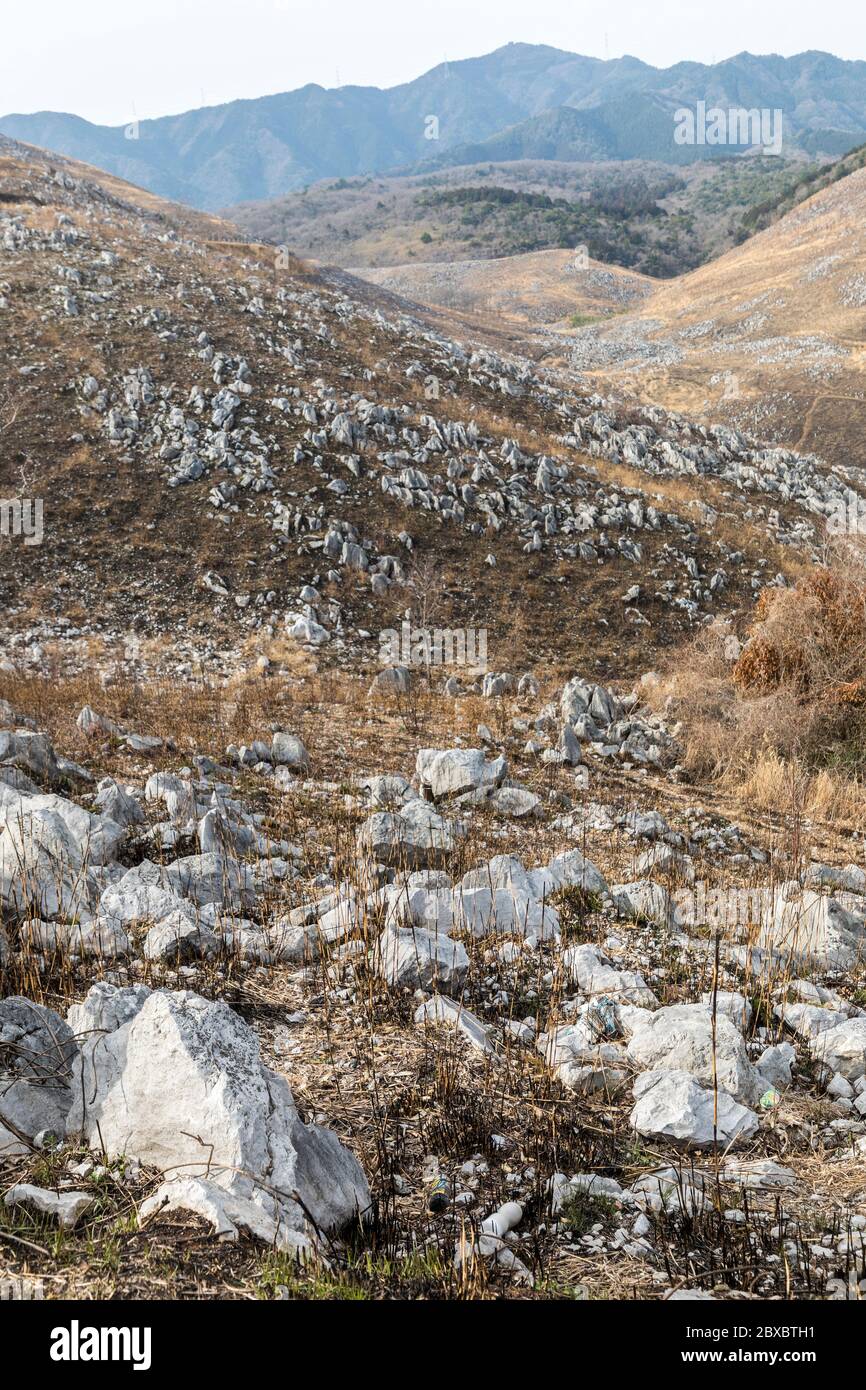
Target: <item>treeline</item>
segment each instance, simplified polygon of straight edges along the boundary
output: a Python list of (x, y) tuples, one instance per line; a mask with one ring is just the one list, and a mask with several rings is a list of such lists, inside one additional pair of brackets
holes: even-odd
[(866, 165), (866, 144), (857, 147), (830, 165), (808, 166), (788, 181), (782, 190), (775, 195), (755, 204), (745, 211), (740, 220), (741, 240), (773, 224), (797, 205)]
[(611, 182), (608, 187), (592, 188), (581, 202), (499, 186), (470, 186), (433, 190), (419, 194), (416, 205), (428, 212), (454, 214), (461, 234), (482, 252), (504, 255), (585, 245), (591, 258), (665, 278), (701, 263), (702, 251), (691, 236), (691, 218), (680, 216), (670, 217), (658, 204), (659, 198), (680, 186), (680, 180), (674, 175), (651, 183), (641, 176)]

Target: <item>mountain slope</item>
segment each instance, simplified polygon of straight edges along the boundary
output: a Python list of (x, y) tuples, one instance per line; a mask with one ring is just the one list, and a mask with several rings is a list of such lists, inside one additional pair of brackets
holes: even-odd
[[(862, 576), (817, 569), (828, 518), (866, 498), (841, 469), (655, 408), (626, 408), (519, 354), (490, 349), (481, 325), (454, 326), (340, 270), (318, 270), (89, 167), (0, 138), (0, 879), (0, 1176), (4, 1294), (33, 1299), (115, 1301), (582, 1301), (694, 1298), (815, 1302), (865, 1293), (863, 1168), (866, 1128), (839, 1080), (860, 1085), (864, 1022), (864, 586)], [(201, 1338), (188, 1353), (201, 1380)]]
[(866, 166), (866, 143), (849, 151), (842, 157), (827, 164), (804, 167), (791, 178), (789, 187), (783, 187), (780, 193), (754, 205), (742, 217), (743, 230), (750, 233), (757, 230), (761, 230), (778, 220), (798, 204), (848, 175)]
[(434, 173), (324, 181), (301, 192), (227, 208), (225, 215), (258, 240), (291, 247), (303, 256), (342, 266), (388, 267), (413, 263), (494, 259), (522, 253), (585, 246), (589, 258), (659, 277), (681, 274), (740, 242), (755, 228), (746, 222), (753, 208), (775, 207), (801, 177), (818, 173), (818, 166), (771, 156), (672, 166), (644, 161), (580, 163), (538, 159), (445, 168)]
[(663, 95), (638, 92), (602, 101), (590, 108), (559, 107), (499, 132), (480, 142), (461, 144), (437, 157), (425, 161), (420, 167), (436, 168), (487, 161), (496, 163), (523, 159), (585, 161), (656, 159), (672, 164), (688, 164), (712, 158), (729, 159), (741, 153), (723, 145), (711, 147), (675, 143), (673, 139), (675, 103)]
[(353, 272), (366, 280), (419, 303), (486, 317), (507, 318), (530, 324), (550, 324), (557, 320), (604, 317), (634, 305), (652, 293), (657, 283), (649, 277), (590, 261), (577, 263), (573, 251), (549, 250), (487, 260), (409, 264), (376, 269), (360, 268)]
[[(317, 651), (325, 662), (376, 664), (375, 632), (396, 627), (435, 573), (446, 625), (489, 630), (491, 659), (504, 664), (520, 630), (526, 652), (557, 663), (614, 659), (618, 670), (645, 663), (648, 633), (662, 647), (711, 614), (747, 606), (766, 565), (792, 573), (816, 554), (822, 517), (844, 496), (839, 482), (806, 458), (770, 451), (736, 434), (701, 431), (657, 412), (625, 417), (575, 389), (573, 377), (540, 370), (523, 357), (491, 350), (467, 321), (458, 342), (416, 308), (338, 271), (312, 274), (268, 248), (233, 242), (229, 225), (179, 210), (64, 159), (4, 142), (0, 151), (0, 297), (6, 372), (0, 404), (2, 496), (43, 500), (45, 532), (34, 546), (16, 533), (0, 549), (6, 651), (16, 659), (45, 646), (85, 654), (94, 642), (122, 651), (132, 642), (183, 653), (187, 669), (233, 669), (240, 651)], [(788, 500), (772, 529), (754, 495), (757, 487), (776, 508), (781, 485)], [(639, 583), (640, 606), (620, 602)]]
[[(10, 114), (0, 119), (0, 133), (91, 162), (166, 196), (209, 208), (282, 194), (324, 177), (356, 175), (441, 159), (447, 152), (500, 135), (504, 149), (523, 143), (562, 149), (561, 138), (531, 127), (518, 136), (512, 128), (564, 107), (580, 111), (582, 124), (572, 129), (570, 147), (593, 159), (628, 154), (676, 162), (694, 152), (672, 142), (674, 108), (701, 100), (720, 105), (779, 108), (784, 111), (786, 147), (837, 155), (866, 137), (866, 65), (812, 52), (789, 58), (741, 54), (711, 66), (689, 63), (658, 70), (629, 57), (604, 62), (543, 46), (511, 44), (482, 57), (439, 65), (415, 80), (387, 90), (354, 86), (328, 90), (313, 84), (290, 92), (144, 121), (132, 128), (98, 126), (64, 113)], [(431, 115), (439, 122), (435, 132), (428, 122)], [(552, 124), (572, 118), (557, 115)]]
[(572, 364), (598, 382), (639, 391), (643, 398), (710, 419), (725, 418), (744, 428), (767, 433), (837, 462), (866, 466), (866, 387), (862, 373), (866, 359), (866, 169), (860, 169), (817, 193), (743, 245), (687, 275), (663, 283), (633, 311), (613, 323), (579, 330), (568, 351)]

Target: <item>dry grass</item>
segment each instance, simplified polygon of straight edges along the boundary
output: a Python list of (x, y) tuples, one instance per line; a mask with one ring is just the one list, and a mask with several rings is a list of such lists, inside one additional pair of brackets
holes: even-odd
[(643, 300), (658, 283), (651, 277), (613, 265), (601, 267), (597, 262), (589, 261), (590, 271), (603, 270), (610, 279), (574, 273), (575, 250), (550, 249), (488, 259), (468, 258), (446, 265), (425, 259), (416, 264), (387, 264), (381, 268), (364, 268), (352, 271), (370, 282), (425, 305), (475, 315), (502, 318), (526, 325), (551, 324), (571, 317), (602, 318), (622, 310), (624, 299)]
[(740, 794), (745, 801), (765, 811), (776, 811), (795, 802), (800, 804), (803, 813), (812, 819), (828, 822), (843, 822), (852, 827), (862, 826), (866, 814), (866, 790), (860, 778), (825, 770), (810, 774), (801, 763), (784, 760), (775, 750), (771, 749), (760, 754), (739, 785)]
[[(676, 362), (640, 364), (641, 398), (705, 421), (725, 420), (746, 431), (847, 466), (861, 461), (865, 408), (862, 374), (862, 310), (847, 287), (858, 283), (866, 263), (859, 231), (866, 192), (866, 171), (860, 170), (805, 202), (768, 229), (699, 268), (662, 284), (626, 320), (640, 338), (676, 345)], [(614, 364), (590, 373), (603, 394), (634, 389), (633, 365)], [(737, 379), (735, 397), (724, 400), (718, 378), (728, 371)], [(697, 325), (709, 325), (697, 337), (679, 336)]]
[(695, 777), (710, 777), (736, 788), (748, 803), (772, 811), (796, 805), (802, 813), (824, 820), (840, 818), (859, 825), (866, 815), (863, 779), (866, 690), (866, 581), (858, 561), (839, 555), (789, 589), (764, 589), (741, 649), (730, 622), (715, 622), (702, 629), (685, 650), (678, 653), (657, 681), (646, 684), (648, 703), (684, 723), (685, 764)]
[[(206, 963), (182, 984), (225, 999), (257, 1029), (266, 1063), (286, 1073), (303, 1116), (320, 1115), (361, 1158), (377, 1202), (371, 1226), (335, 1246), (331, 1268), (298, 1269), (278, 1253), (250, 1242), (221, 1247), (197, 1221), (175, 1218), (139, 1229), (134, 1214), (157, 1180), (151, 1172), (128, 1184), (120, 1173), (85, 1181), (100, 1201), (81, 1231), (61, 1238), (47, 1221), (17, 1212), (0, 1217), (0, 1267), (47, 1280), (46, 1296), (334, 1299), (550, 1299), (659, 1297), (652, 1266), (631, 1256), (581, 1247), (579, 1231), (551, 1219), (545, 1182), (553, 1171), (592, 1171), (627, 1183), (651, 1165), (683, 1161), (664, 1145), (639, 1145), (629, 1127), (630, 1094), (574, 1096), (551, 1075), (537, 1051), (503, 1035), (496, 1064), (465, 1050), (453, 1035), (412, 1025), (416, 999), (386, 987), (364, 960), (337, 945), (300, 969), (278, 966), (244, 969), (232, 959)], [(310, 881), (322, 871), (367, 890), (354, 835), (365, 812), (351, 780), (363, 770), (410, 770), (418, 744), (450, 746), (456, 733), (471, 741), (479, 720), (495, 725), (511, 754), (510, 719), (531, 706), (469, 698), (453, 705), (420, 688), (414, 711), (364, 699), (365, 684), (328, 672), (295, 681), (260, 678), (228, 689), (110, 684), (3, 678), (0, 693), (50, 731), (59, 751), (85, 762), (94, 772), (139, 782), (153, 766), (179, 767), (196, 750), (218, 757), (227, 742), (247, 742), (276, 722), (303, 734), (318, 776), (339, 788), (308, 786), (280, 798), (255, 776), (239, 778), (236, 792), (252, 807), (265, 811), (268, 832), (304, 845), (303, 874), (281, 891), (280, 911), (317, 895)], [(775, 1197), (751, 1206), (745, 1230), (722, 1228), (714, 1207), (692, 1223), (657, 1222), (652, 1235), (671, 1286), (687, 1282), (731, 1296), (819, 1296), (805, 1262), (773, 1265)], [(534, 1018), (539, 1031), (564, 1020), (565, 984), (554, 947), (502, 957), (491, 939), (465, 942), (471, 963), (464, 1003), (500, 1038), (503, 1018)], [(835, 1173), (810, 1148), (817, 1102), (809, 1092), (790, 1101), (753, 1149), (791, 1163), (807, 1158), (814, 1199), (785, 1209), (783, 1225), (795, 1238), (832, 1205), (843, 1215), (861, 1199), (853, 1183), (837, 1203), (830, 1198)], [(509, 1283), (504, 1273), (476, 1260), (459, 1276), (452, 1261), (456, 1241), (513, 1192), (511, 1182), (531, 1170), (522, 1194), (530, 1237), (517, 1250), (536, 1278), (535, 1290)], [(679, 955), (664, 933), (635, 924), (619, 925), (658, 971), (654, 983), (662, 1004), (694, 999), (714, 984), (713, 952)], [(177, 747), (145, 765), (109, 740), (85, 741), (73, 719), (84, 702), (134, 727), (173, 738)], [(99, 966), (76, 967), (56, 958), (24, 961), (28, 976), (4, 983), (62, 1009), (86, 990)], [(465, 1185), (459, 1167), (476, 1154), (486, 1163), (472, 1207), (429, 1213), (425, 1173), (436, 1157), (454, 1195)], [(447, 867), (453, 878), (503, 849), (503, 827), (480, 813)], [(507, 847), (530, 863), (543, 862), (570, 843), (545, 820), (508, 827)], [(659, 804), (659, 791), (614, 768), (591, 791), (618, 807)], [(627, 877), (636, 846), (624, 835), (607, 831), (581, 846), (611, 876)], [(611, 920), (595, 903), (562, 903), (564, 925), (571, 940), (602, 942)], [(746, 969), (737, 984), (757, 1004), (759, 1024), (779, 1033), (770, 1007), (781, 980), (753, 977)], [(41, 1153), (19, 1161), (2, 1179), (57, 1182), (62, 1161)], [(535, 767), (525, 778), (539, 794), (566, 787), (565, 775)], [(382, 922), (373, 909), (359, 919), (353, 945), (372, 946)], [(146, 982), (177, 987), (173, 972), (148, 966)], [(286, 1017), (304, 1015), (285, 1050)], [(698, 860), (696, 869), (709, 878), (713, 867)], [(493, 1135), (507, 1136), (504, 1151), (493, 1144)], [(612, 1230), (613, 1213), (595, 1214)], [(269, 898), (262, 912), (279, 910)]]

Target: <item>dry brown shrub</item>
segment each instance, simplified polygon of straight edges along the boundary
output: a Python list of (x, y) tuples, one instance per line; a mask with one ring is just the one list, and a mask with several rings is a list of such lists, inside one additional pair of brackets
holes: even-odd
[(759, 598), (750, 632), (750, 638), (733, 670), (734, 683), (745, 693), (767, 693), (789, 685), (806, 700), (821, 700), (832, 706), (859, 704), (866, 695), (866, 577), (842, 563), (819, 570), (790, 589), (765, 589)]
[(818, 816), (852, 815), (862, 803), (862, 773), (866, 763), (866, 573), (856, 562), (839, 557), (788, 589), (765, 589), (757, 602), (745, 644), (735, 660), (731, 660), (732, 627), (718, 620), (703, 629), (646, 693), (654, 707), (681, 721), (686, 765), (694, 774), (725, 779), (756, 804), (770, 810), (787, 804), (791, 775), (805, 776), (802, 803)]

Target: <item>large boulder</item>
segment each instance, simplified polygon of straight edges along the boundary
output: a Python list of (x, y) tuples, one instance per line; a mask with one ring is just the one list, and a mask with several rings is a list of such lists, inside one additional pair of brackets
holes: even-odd
[(758, 1116), (720, 1089), (715, 1097), (713, 1090), (702, 1087), (691, 1073), (680, 1070), (649, 1071), (638, 1077), (633, 1089), (635, 1104), (630, 1117), (631, 1126), (643, 1137), (676, 1142), (686, 1147), (706, 1148), (712, 1146), (715, 1140), (721, 1148), (725, 1149), (752, 1136), (759, 1127)]
[(0, 906), (17, 915), (30, 914), (45, 919), (76, 918), (89, 921), (98, 894), (95, 883), (83, 862), (79, 842), (56, 811), (47, 809), (28, 809), (26, 798), (17, 812), (8, 816), (0, 831)]
[(562, 762), (569, 766), (577, 766), (583, 761), (583, 757), (580, 742), (571, 724), (563, 723), (557, 742), (556, 748), (561, 757)]
[(773, 1014), (800, 1037), (808, 1042), (822, 1033), (833, 1028), (846, 1019), (847, 1015), (838, 1009), (799, 1002), (791, 1003), (784, 1002), (774, 1006)]
[(482, 694), (484, 698), (495, 698), (510, 694), (516, 689), (516, 680), (510, 673), (495, 673), (489, 672), (483, 676), (482, 685)]
[(24, 798), (22, 802), (22, 810), (29, 812), (49, 811), (55, 813), (64, 824), (77, 846), (79, 862), (94, 865), (109, 863), (115, 859), (117, 848), (125, 833), (124, 827), (105, 814), (92, 814), (74, 802), (59, 795), (46, 794)]
[(167, 865), (165, 872), (168, 885), (177, 895), (201, 907), (211, 904), (234, 910), (249, 909), (256, 904), (256, 893), (252, 874), (248, 868), (231, 855), (212, 852), (181, 858)]
[(37, 918), (29, 918), (20, 924), (18, 938), (21, 946), (46, 955), (58, 954), (71, 960), (92, 957), (102, 960), (112, 960), (127, 956), (130, 951), (129, 938), (122, 925), (113, 919), (98, 917), (86, 922), (47, 922)]
[(791, 1086), (793, 1069), (796, 1062), (796, 1051), (790, 1043), (786, 1042), (771, 1045), (764, 1049), (757, 1061), (756, 1066), (762, 1083), (767, 1089), (771, 1088), (781, 1092)]
[(416, 770), (423, 787), (427, 788), (435, 800), (486, 788), (491, 789), (500, 785), (507, 772), (507, 761), (501, 756), (487, 763), (482, 749), (456, 749), (447, 750), (423, 749), (417, 753)]
[(623, 1085), (627, 1079), (627, 1058), (624, 1049), (619, 1043), (605, 1042), (591, 1015), (584, 1012), (576, 1023), (561, 1026), (537, 1038), (536, 1046), (561, 1081), (571, 1089), (584, 1093), (596, 1090), (605, 1090), (612, 1093)]
[(628, 1046), (628, 1054), (634, 1064), (643, 1070), (687, 1072), (703, 1084), (712, 1086), (715, 1078), (719, 1088), (747, 1105), (753, 1103), (765, 1089), (759, 1076), (749, 1060), (742, 1035), (726, 1013), (717, 1013), (714, 1032), (711, 1009), (701, 1004), (667, 1006), (650, 1015), (637, 1025)]
[(168, 771), (159, 771), (150, 776), (145, 785), (145, 798), (147, 802), (164, 801), (170, 822), (180, 827), (187, 827), (196, 819), (199, 813), (198, 799), (195, 786), (188, 780)]
[(770, 902), (762, 905), (760, 933), (753, 945), (774, 951), (785, 961), (798, 968), (826, 970), (831, 969), (850, 969), (866, 957), (866, 936), (862, 912), (848, 911), (837, 899), (809, 890), (790, 898), (774, 896)]
[(402, 929), (389, 923), (379, 938), (374, 960), (376, 970), (390, 985), (407, 988), (438, 989), (447, 994), (459, 994), (469, 968), (468, 956), (461, 943), (451, 940), (447, 935), (418, 928)]
[(491, 1054), (495, 1052), (495, 1046), (487, 1029), (475, 1015), (453, 1000), (443, 995), (436, 995), (420, 1005), (414, 1015), (414, 1023), (419, 1026), (440, 1025), (453, 1031), (466, 1040), (471, 1047), (484, 1054)]
[(232, 820), (218, 807), (212, 807), (199, 821), (197, 829), (198, 844), (202, 854), (228, 854), (234, 857), (247, 853), (255, 846), (256, 836), (251, 827), (239, 824)]
[(622, 1000), (652, 1011), (658, 1007), (658, 1000), (640, 973), (616, 969), (609, 960), (595, 945), (585, 943), (567, 949), (562, 956), (563, 967), (584, 994), (591, 996), (605, 995), (617, 1000)]
[[(753, 1018), (753, 1009), (750, 1000), (740, 992), (717, 990), (715, 996), (715, 1006), (718, 1012), (724, 1013), (735, 1025), (741, 1033), (746, 1034)], [(712, 1007), (714, 998), (713, 991), (702, 992), (701, 1002), (708, 1007)]]
[(677, 924), (677, 908), (669, 892), (664, 886), (648, 879), (643, 879), (612, 885), (610, 891), (619, 913), (624, 917), (639, 921), (645, 921), (667, 929)]
[(12, 765), (0, 764), (0, 810), (13, 799), (9, 795), (10, 791), (21, 795), (40, 795), (40, 788), (36, 782), (20, 769)]
[(434, 884), (430, 886), (422, 882), (412, 881), (429, 876), (423, 873), (418, 875), (410, 875), (407, 882), (389, 887), (386, 894), (389, 920), (400, 926), (420, 927), (425, 930), (446, 934), (450, 932), (454, 924), (454, 901), (450, 882), (446, 876), (444, 885)]
[(603, 729), (623, 717), (624, 709), (622, 702), (606, 687), (595, 685), (578, 677), (574, 677), (568, 681), (563, 689), (560, 702), (562, 718), (571, 725), (583, 716), (588, 716)]
[(119, 826), (126, 828), (144, 823), (145, 818), (144, 810), (134, 796), (114, 779), (107, 776), (99, 782), (94, 800), (99, 811)]
[(804, 876), (805, 887), (821, 887), (861, 895), (866, 894), (866, 870), (855, 864), (850, 864), (842, 868), (838, 868), (818, 862), (812, 862), (806, 869)]
[(852, 1083), (866, 1074), (866, 1015), (849, 1019), (821, 1032), (813, 1040), (810, 1046), (812, 1056)]
[(561, 712), (564, 720), (569, 723), (573, 723), (583, 715), (587, 714), (592, 700), (594, 688), (592, 684), (583, 680), (579, 677), (573, 677), (568, 681), (563, 689), (560, 701)]
[[(543, 814), (541, 798), (524, 786), (513, 784), (505, 784), (488, 793), (485, 787), (466, 797), (476, 801), (485, 800), (493, 814), (504, 819), (522, 819), (532, 816), (539, 816)], [(463, 805), (464, 798), (460, 798)]]
[(381, 774), (362, 779), (360, 784), (368, 793), (371, 806), (376, 808), (387, 809), (399, 808), (405, 801), (416, 799), (418, 794), (406, 778), (399, 774)]
[(273, 735), (271, 747), (271, 761), (276, 765), (285, 766), (308, 775), (311, 768), (309, 755), (302, 741), (295, 736), (285, 732), (278, 732)]
[(55, 780), (58, 775), (58, 767), (55, 754), (49, 739), (45, 734), (19, 730), (14, 731), (0, 730), (0, 764), (15, 767), (23, 770), (42, 782)]
[(407, 667), (399, 665), (392, 665), (385, 667), (377, 673), (370, 685), (368, 692), (369, 696), (384, 695), (391, 695), (398, 696), (408, 694), (411, 684), (411, 673)]
[(530, 871), (530, 880), (537, 895), (549, 897), (552, 893), (565, 889), (576, 888), (587, 894), (606, 897), (609, 892), (607, 881), (599, 869), (576, 848), (555, 856), (545, 868)]
[(479, 937), (494, 933), (549, 938), (558, 935), (559, 917), (557, 910), (546, 898), (544, 884), (539, 882), (536, 871), (527, 871), (521, 861), (513, 856), (501, 855), (493, 858), (466, 873), (454, 893), (454, 916), (466, 930)]
[(453, 823), (437, 813), (431, 805), (419, 799), (407, 802), (399, 812), (376, 812), (365, 821), (358, 833), (358, 846), (361, 851), (372, 855), (376, 860), (395, 867), (420, 868), (441, 864), (453, 850), (455, 843), (455, 831)]
[(144, 955), (147, 960), (175, 964), (181, 964), (213, 956), (218, 952), (219, 944), (213, 931), (205, 923), (192, 921), (182, 911), (174, 911), (151, 928), (146, 935), (144, 943)]
[(0, 1001), (0, 1157), (28, 1151), (21, 1137), (31, 1140), (41, 1131), (52, 1131), (60, 1136), (65, 1133), (66, 1118), (73, 1101), (71, 1080), (78, 1049), (72, 1030), (56, 1012), (22, 997), (12, 996)]
[(85, 705), (79, 713), (76, 719), (76, 724), (79, 730), (86, 736), (90, 738), (103, 737), (121, 737), (123, 731), (113, 720), (94, 711), (91, 706)]
[(490, 935), (514, 935), (547, 939), (558, 936), (559, 918), (556, 908), (516, 886), (496, 888), (482, 886), (468, 887), (462, 884), (454, 893), (454, 916), (460, 927), (478, 938)]
[(209, 1217), (220, 1234), (232, 1236), (242, 1227), (288, 1251), (304, 1251), (315, 1245), (318, 1233), (337, 1230), (370, 1205), (369, 1188), (357, 1160), (329, 1131), (300, 1121), (287, 1080), (262, 1065), (258, 1040), (252, 1029), (223, 1002), (207, 1000), (191, 992), (152, 992), (142, 985), (119, 989), (101, 982), (69, 1014), (69, 1024), (82, 1041), (74, 1079), (75, 1099), (68, 1118), (67, 1134), (82, 1137), (109, 1157), (125, 1155), (161, 1169), (167, 1179), (142, 1215), (166, 1208), (188, 1207)]
[(175, 912), (182, 912), (193, 922), (197, 916), (194, 905), (170, 888), (163, 869), (147, 860), (141, 864), (132, 868), (115, 883), (103, 890), (99, 903), (100, 915), (126, 927), (159, 921)]

